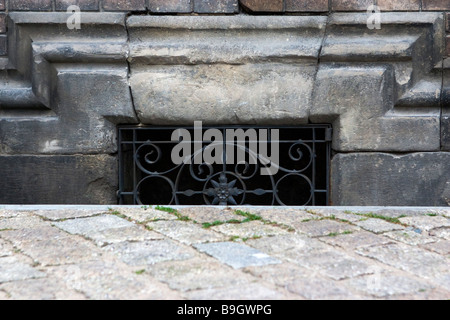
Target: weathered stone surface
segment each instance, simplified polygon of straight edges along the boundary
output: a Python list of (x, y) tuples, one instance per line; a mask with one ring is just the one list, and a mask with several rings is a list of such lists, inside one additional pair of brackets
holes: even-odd
[(241, 221), (245, 219), (245, 217), (234, 214), (232, 210), (228, 208), (226, 209), (210, 207), (202, 207), (201, 209), (197, 207), (191, 207), (189, 208), (182, 208), (178, 211), (183, 215), (189, 217), (190, 219), (198, 222), (199, 223), (212, 223), (216, 221), (225, 221), (236, 220)]
[(397, 241), (412, 245), (426, 244), (435, 242), (438, 240), (433, 237), (428, 236), (422, 233), (419, 233), (413, 230), (400, 230), (402, 231), (398, 231), (386, 232), (384, 235), (388, 237)]
[[(131, 51), (129, 60), (131, 64), (131, 77), (130, 81), (138, 116), (142, 122), (152, 124), (191, 124), (199, 119), (208, 124), (228, 123), (242, 124), (257, 123), (298, 123), (307, 121), (308, 113), (321, 36), (324, 31), (324, 19), (320, 17), (254, 17), (250, 20), (246, 20), (240, 17), (151, 17), (132, 17), (127, 21), (130, 29)], [(292, 32), (291, 28), (300, 28), (301, 32)], [(171, 87), (176, 87), (177, 91), (171, 91)], [(218, 29), (222, 32), (212, 32)]]
[(350, 224), (335, 221), (331, 220), (326, 220), (316, 221), (312, 220), (310, 221), (301, 223), (296, 225), (297, 232), (303, 233), (309, 236), (313, 237), (317, 237), (328, 236), (331, 234), (339, 234), (347, 232), (352, 232), (360, 229)]
[(431, 231), (432, 229), (450, 227), (450, 219), (445, 217), (437, 216), (423, 216), (421, 217), (410, 217), (400, 218), (399, 220), (406, 225), (414, 227), (424, 231)]
[(198, 250), (205, 253), (234, 268), (237, 269), (253, 266), (260, 266), (272, 264), (278, 264), (282, 262), (258, 250), (256, 250), (245, 245), (231, 242), (223, 242), (221, 243), (199, 244), (193, 246)]
[(409, 11), (407, 10), (415, 11), (419, 11), (421, 5), (420, 0), (396, 0), (392, 1), (386, 0), (377, 0), (377, 4), (382, 12), (385, 11)]
[(54, 279), (41, 278), (39, 279), (35, 279), (6, 283), (0, 286), (4, 290), (8, 293), (11, 299), (16, 300), (86, 300), (85, 296), (74, 290), (69, 289), (62, 281)]
[(24, 215), (9, 217), (6, 219), (2, 218), (0, 222), (0, 230), (18, 229), (25, 228), (38, 228), (43, 226), (48, 225), (48, 224), (38, 217), (27, 214)]
[[(440, 255), (421, 249), (402, 244), (389, 244), (387, 245), (361, 248), (357, 250), (357, 253), (376, 259), (388, 265), (407, 271), (424, 278), (438, 281), (448, 275), (448, 260)], [(449, 278), (442, 285), (445, 287), (450, 285)]]
[(332, 0), (332, 10), (335, 11), (366, 11), (370, 5), (376, 4), (374, 0)]
[(269, 225), (265, 225), (264, 223), (257, 221), (251, 221), (253, 222), (238, 224), (225, 224), (210, 228), (213, 230), (225, 234), (228, 238), (232, 237), (249, 238), (267, 236), (272, 236), (281, 234), (285, 234), (288, 232), (283, 229)]
[(48, 268), (48, 273), (65, 283), (70, 289), (83, 293), (88, 299), (99, 300), (161, 300), (172, 299), (176, 300), (181, 299), (180, 295), (168, 288), (167, 286), (144, 275), (135, 275), (132, 271), (122, 264), (110, 261), (106, 260)]
[(45, 276), (45, 273), (41, 272), (27, 264), (20, 261), (14, 257), (4, 257), (0, 259), (0, 283), (29, 279), (40, 278)]
[(127, 220), (111, 215), (101, 215), (103, 216), (98, 216), (86, 218), (70, 220), (59, 222), (54, 223), (55, 226), (69, 233), (74, 234), (84, 235), (86, 236), (94, 232), (98, 232), (110, 229), (122, 228), (126, 227), (130, 227), (134, 226), (133, 223), (127, 221)]
[(150, 6), (148, 7), (151, 12), (162, 13), (187, 13), (192, 12), (192, 0), (150, 0), (148, 4)]
[[(0, 156), (0, 174), (3, 178), (0, 182), (0, 203), (9, 204), (71, 204), (75, 203), (94, 204), (105, 204), (115, 202), (115, 193), (117, 189), (117, 182), (115, 177), (117, 176), (116, 158), (108, 155), (80, 155), (78, 156)], [(17, 174), (17, 168), (21, 168), (21, 174)]]
[(55, 9), (58, 10), (67, 10), (69, 6), (73, 5), (77, 5), (82, 11), (94, 11), (99, 10), (99, 0), (56, 0), (55, 3)]
[(253, 12), (282, 12), (284, 9), (284, 1), (282, 0), (240, 0), (241, 5)]
[(194, 12), (199, 13), (238, 13), (239, 9), (239, 0), (223, 0), (219, 1), (215, 0), (195, 0), (194, 5)]
[(106, 210), (91, 210), (75, 209), (63, 208), (65, 209), (43, 210), (36, 210), (35, 214), (44, 218), (47, 220), (55, 221), (69, 219), (88, 217), (104, 214)]
[(148, 273), (160, 281), (168, 284), (170, 288), (184, 292), (195, 290), (200, 290), (233, 286), (240, 287), (251, 282), (252, 278), (227, 266), (218, 263), (215, 259), (202, 257), (203, 258), (196, 258), (183, 261), (171, 261), (158, 263), (147, 268)]
[(298, 300), (297, 296), (294, 298), (290, 295), (282, 290), (258, 283), (250, 283), (242, 287), (230, 286), (225, 288), (200, 290), (188, 292), (186, 295), (190, 300), (223, 300), (227, 297), (232, 297), (232, 300)]
[(332, 201), (334, 205), (370, 205), (419, 206), (448, 206), (450, 203), (447, 198), (446, 189), (450, 176), (450, 156), (446, 153), (417, 153), (405, 155), (394, 155), (378, 153), (358, 153), (354, 154), (337, 154), (332, 161), (333, 182), (332, 189)]
[(285, 0), (285, 8), (286, 12), (327, 12), (329, 8), (328, 7), (328, 0)]
[(169, 240), (158, 240), (154, 241), (134, 242), (123, 242), (109, 245), (104, 248), (105, 252), (110, 252), (118, 256), (122, 261), (131, 266), (144, 266), (166, 261), (179, 260), (186, 260), (194, 257), (195, 253), (192, 249), (178, 245), (176, 242)]
[(149, 223), (146, 225), (157, 232), (161, 233), (170, 238), (178, 241), (182, 243), (190, 245), (195, 243), (216, 242), (223, 241), (227, 240), (227, 237), (223, 235), (212, 230), (206, 230), (201, 227), (202, 226), (191, 223), (188, 223), (181, 221), (158, 221)]
[(350, 234), (340, 235), (333, 237), (323, 237), (319, 238), (319, 240), (331, 245), (336, 246), (343, 248), (354, 249), (369, 246), (388, 244), (388, 243), (393, 242), (389, 238), (376, 235), (370, 232), (362, 231), (358, 231), (360, 232), (355, 232)]
[(405, 227), (401, 225), (387, 222), (379, 219), (370, 219), (369, 217), (369, 219), (357, 222), (355, 222), (355, 224), (365, 230), (378, 234), (385, 232), (397, 230), (401, 230), (405, 229)]
[(372, 275), (365, 276), (347, 280), (349, 285), (360, 291), (378, 298), (386, 298), (389, 296), (411, 294), (418, 293), (427, 290), (433, 289), (434, 287), (428, 283), (411, 277), (396, 275), (380, 269), (380, 270)]

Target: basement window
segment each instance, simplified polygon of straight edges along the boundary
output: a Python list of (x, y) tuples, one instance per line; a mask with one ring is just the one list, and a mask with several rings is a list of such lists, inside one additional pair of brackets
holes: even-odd
[(291, 127), (259, 127), (251, 126), (205, 127), (197, 121), (193, 127), (120, 126), (118, 130), (119, 146), (119, 203), (125, 205), (215, 205), (230, 206), (237, 205), (270, 206), (324, 206), (329, 204), (329, 170), (332, 130), (330, 125), (310, 125)]

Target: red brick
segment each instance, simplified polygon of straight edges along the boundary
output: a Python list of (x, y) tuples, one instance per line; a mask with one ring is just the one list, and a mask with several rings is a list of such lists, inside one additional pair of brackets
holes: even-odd
[(378, 0), (378, 6), (380, 7), (381, 11), (419, 11), (420, 9), (420, 1), (422, 0)]
[(199, 13), (237, 13), (239, 10), (239, 4), (238, 0), (195, 0), (194, 5), (194, 12)]
[(422, 0), (422, 9), (426, 11), (441, 11), (450, 10), (450, 1), (448, 0)]
[(285, 6), (286, 12), (325, 12), (329, 10), (328, 1), (329, 0), (285, 0)]
[(241, 5), (249, 10), (253, 12), (283, 12), (284, 10), (284, 1), (282, 0), (240, 0)]
[(55, 7), (57, 11), (66, 11), (68, 7), (72, 5), (76, 5), (79, 6), (82, 11), (95, 11), (99, 10), (99, 0), (56, 0), (55, 3)]
[(375, 4), (375, 0), (332, 0), (332, 10), (335, 11), (366, 11), (371, 5)]
[(104, 10), (111, 11), (145, 11), (146, 9), (146, 0), (103, 0), (103, 6)]
[(148, 0), (149, 4), (149, 11), (157, 13), (188, 13), (192, 12), (193, 4), (191, 0)]
[(14, 10), (21, 11), (51, 11), (52, 9), (52, 0), (10, 0), (9, 3), (9, 9), (12, 11), (16, 11)]

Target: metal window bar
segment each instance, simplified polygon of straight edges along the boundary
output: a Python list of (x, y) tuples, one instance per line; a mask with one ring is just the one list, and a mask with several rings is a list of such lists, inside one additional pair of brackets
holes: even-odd
[[(331, 148), (331, 125), (305, 125), (292, 127), (250, 126), (204, 127), (201, 132), (202, 136), (207, 130), (218, 129), (222, 134), (222, 164), (211, 164), (206, 162), (174, 164), (171, 158), (172, 150), (180, 141), (172, 141), (171, 136), (175, 130), (186, 129), (194, 137), (194, 127), (120, 126), (118, 130), (119, 148), (119, 204), (152, 205), (235, 205), (304, 206), (329, 205), (329, 175)], [(280, 154), (278, 172), (272, 176), (260, 175), (261, 169), (270, 166), (260, 158), (260, 154), (251, 151), (251, 143), (257, 144), (268, 143), (268, 154), (272, 151), (269, 147), (278, 142)], [(266, 130), (268, 139), (225, 141), (227, 130), (241, 129), (245, 132), (252, 129), (258, 132)], [(211, 141), (195, 140), (190, 142), (192, 151), (196, 144), (202, 148), (196, 151), (203, 152), (218, 142)], [(241, 149), (246, 155), (245, 162), (228, 159), (227, 148), (234, 148), (235, 156)], [(272, 140), (271, 134), (272, 130), (279, 130), (280, 140)], [(196, 154), (192, 154), (191, 162), (193, 161)]]

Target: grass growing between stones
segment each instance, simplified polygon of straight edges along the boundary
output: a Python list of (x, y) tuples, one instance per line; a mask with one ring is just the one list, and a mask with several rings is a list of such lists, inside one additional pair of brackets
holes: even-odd
[(191, 221), (191, 220), (188, 216), (184, 216), (178, 212), (179, 211), (173, 208), (161, 206), (158, 206), (154, 208), (156, 210), (169, 213), (174, 215), (176, 216), (178, 220), (183, 221)]

